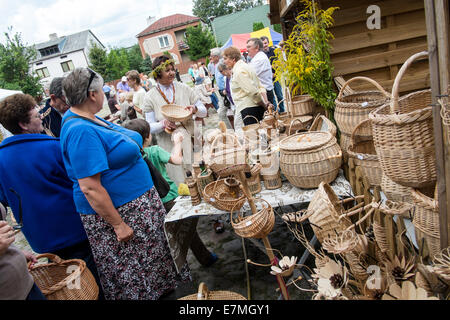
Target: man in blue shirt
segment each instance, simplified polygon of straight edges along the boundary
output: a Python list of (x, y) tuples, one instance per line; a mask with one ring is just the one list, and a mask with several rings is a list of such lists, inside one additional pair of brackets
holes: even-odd
[(226, 92), (225, 81), (224, 77), (219, 70), (218, 66), (224, 60), (221, 60), (221, 55), (220, 48), (214, 48), (210, 50), (211, 56), (211, 61), (214, 66), (214, 77), (217, 85), (216, 87), (219, 94), (217, 97), (219, 102), (219, 108), (217, 111), (219, 115), (219, 120), (224, 122), (228, 130), (233, 128), (227, 116), (227, 109), (223, 102), (223, 97), (226, 96)]

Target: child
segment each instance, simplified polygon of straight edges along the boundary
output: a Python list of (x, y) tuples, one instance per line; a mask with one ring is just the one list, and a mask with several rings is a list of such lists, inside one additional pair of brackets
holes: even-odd
[[(142, 119), (134, 119), (126, 122), (122, 125), (126, 128), (140, 133), (143, 139), (143, 147), (145, 152), (155, 167), (161, 172), (162, 176), (166, 179), (170, 186), (169, 193), (161, 200), (167, 212), (171, 210), (175, 203), (175, 199), (178, 195), (178, 189), (175, 183), (168, 177), (165, 165), (169, 163), (176, 165), (181, 165), (183, 157), (182, 148), (183, 135), (180, 133), (174, 133), (172, 137), (174, 143), (174, 147), (171, 153), (168, 152), (157, 145), (149, 147), (152, 137), (150, 133), (150, 126), (146, 120)], [(199, 237), (197, 232), (194, 233), (190, 247), (194, 255), (203, 266), (210, 266), (218, 259), (216, 254), (209, 252)]]
[(125, 93), (121, 93), (119, 96), (119, 100), (121, 109), (121, 113), (120, 117), (122, 122), (124, 122), (128, 120), (136, 119), (137, 117), (136, 112), (133, 107), (133, 96), (134, 96), (133, 92), (127, 92)]

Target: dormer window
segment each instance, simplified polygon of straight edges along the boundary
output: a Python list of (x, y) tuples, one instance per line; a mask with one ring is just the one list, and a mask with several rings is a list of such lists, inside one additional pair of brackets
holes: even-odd
[(45, 48), (39, 50), (42, 57), (43, 57), (55, 54), (60, 52), (59, 49), (60, 48), (56, 45), (53, 46)]

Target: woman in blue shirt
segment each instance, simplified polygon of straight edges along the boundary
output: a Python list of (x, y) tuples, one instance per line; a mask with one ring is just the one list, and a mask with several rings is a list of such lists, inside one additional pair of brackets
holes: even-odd
[(177, 274), (168, 246), (163, 229), (165, 212), (164, 207), (155, 188), (147, 165), (141, 156), (142, 138), (137, 132), (131, 131), (95, 116), (102, 108), (104, 96), (102, 91), (103, 81), (101, 76), (88, 68), (76, 68), (63, 80), (63, 91), (70, 108), (64, 116), (60, 139), (64, 162), (70, 179), (74, 182), (73, 193), (76, 207), (81, 216), (82, 221), (92, 248), (106, 299), (157, 299), (165, 293), (175, 288), (180, 281), (190, 281), (190, 274), (187, 265)]

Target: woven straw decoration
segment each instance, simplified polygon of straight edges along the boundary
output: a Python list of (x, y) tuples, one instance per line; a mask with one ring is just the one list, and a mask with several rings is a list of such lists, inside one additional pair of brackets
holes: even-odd
[(335, 124), (325, 116), (323, 115), (318, 114), (311, 125), (309, 129), (309, 131), (321, 131), (330, 132), (335, 138), (337, 133), (337, 128)]
[(229, 291), (209, 291), (205, 283), (201, 282), (199, 286), (198, 294), (194, 294), (183, 297), (178, 299), (179, 300), (247, 300), (245, 297), (237, 293)]
[[(375, 81), (366, 77), (355, 77), (348, 80), (341, 89), (338, 96), (335, 101), (335, 106), (334, 117), (340, 131), (348, 136), (350, 136), (357, 125), (364, 120), (368, 119), (369, 113), (378, 107), (388, 102), (390, 98), (390, 94), (386, 91)], [(347, 86), (352, 82), (356, 81), (361, 80), (369, 82), (375, 86), (380, 91), (364, 91), (356, 92), (344, 96), (343, 94)]]
[(182, 122), (187, 120), (191, 118), (192, 114), (192, 112), (185, 109), (185, 107), (172, 104), (169, 104), (162, 106), (160, 110), (162, 115), (168, 120), (174, 122)]
[(370, 113), (369, 117), (372, 124), (374, 142), (382, 170), (390, 179), (399, 184), (415, 188), (423, 188), (434, 184), (436, 180), (436, 172), (432, 109), (431, 105), (431, 89), (414, 92), (400, 98), (398, 94), (400, 81), (406, 70), (416, 59), (429, 56), (427, 52), (421, 52), (410, 57), (403, 65), (396, 76), (393, 87), (391, 101)]
[(211, 205), (217, 209), (226, 211), (230, 211), (235, 205), (238, 210), (242, 207), (245, 201), (245, 195), (239, 187), (239, 194), (233, 194), (232, 189), (225, 184), (225, 179), (219, 179), (208, 184), (204, 189), (204, 200)]
[(355, 165), (360, 167), (362, 170), (362, 174), (368, 179), (370, 186), (381, 186), (381, 181), (382, 171), (378, 159), (372, 137), (363, 136), (361, 133), (367, 133), (372, 131), (371, 128), (370, 120), (366, 119), (356, 126), (351, 137), (351, 142), (347, 150), (349, 158), (353, 158)]
[[(86, 264), (83, 260), (77, 259), (64, 260), (53, 254), (48, 253), (35, 256), (37, 259), (44, 258), (50, 259), (53, 262), (45, 264), (38, 264), (31, 268), (30, 272), (33, 277), (36, 284), (48, 300), (97, 300), (99, 291), (99, 288), (92, 274), (86, 266)], [(76, 266), (80, 269), (70, 274), (67, 274), (70, 266)], [(79, 283), (79, 290), (75, 285)]]
[(289, 181), (293, 185), (300, 188), (316, 188), (322, 181), (328, 183), (332, 182), (337, 176), (342, 160), (342, 155), (341, 150), (334, 137), (329, 132), (306, 132), (293, 135), (283, 139), (280, 143), (280, 167), (281, 171)]
[(249, 215), (245, 217), (238, 214), (237, 218), (233, 220), (233, 212), (237, 211), (237, 206), (232, 208), (230, 211), (230, 220), (235, 233), (244, 238), (256, 238), (258, 239), (266, 237), (272, 230), (274, 226), (275, 222), (275, 217), (273, 209), (270, 205), (266, 200), (262, 199), (255, 198), (254, 201), (257, 202), (265, 202), (266, 206), (262, 203), (262, 208), (257, 212), (253, 214)]

